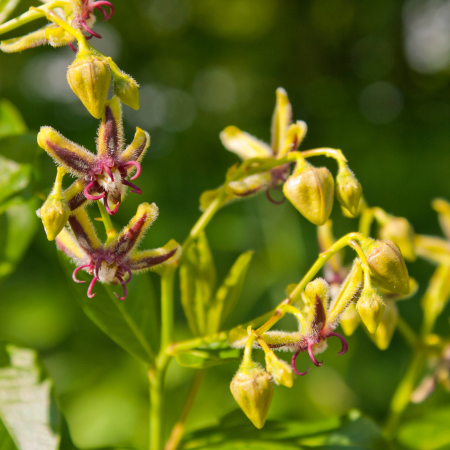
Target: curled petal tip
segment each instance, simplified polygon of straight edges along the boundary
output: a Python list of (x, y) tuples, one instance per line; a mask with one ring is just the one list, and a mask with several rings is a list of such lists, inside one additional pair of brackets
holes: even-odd
[(95, 201), (104, 198), (106, 193), (104, 191), (101, 195), (95, 196), (89, 194), (89, 191), (94, 184), (95, 184), (95, 180), (93, 181), (91, 181), (85, 188), (83, 192), (85, 197), (89, 200), (91, 200)]
[(116, 297), (118, 299), (122, 301), (126, 299), (127, 293), (126, 283), (123, 281), (122, 277), (118, 277), (120, 276), (117, 277), (121, 284), (123, 288), (123, 291), (124, 293), (122, 297), (119, 297), (117, 293), (114, 292), (114, 294)]
[(95, 32), (88, 27), (84, 20), (83, 20), (81, 21), (80, 22), (81, 27), (82, 26), (85, 31), (91, 34), (91, 38), (93, 36), (98, 38), (101, 39), (102, 37), (101, 35)]
[(348, 352), (348, 343), (346, 339), (341, 335), (340, 334), (335, 332), (331, 332), (328, 336), (332, 336), (336, 337), (341, 340), (342, 346), (341, 351), (337, 352), (337, 355), (341, 356)]
[(280, 205), (284, 203), (286, 199), (286, 197), (284, 197), (280, 200), (274, 200), (271, 195), (270, 192), (270, 186), (266, 191), (266, 196), (268, 200), (272, 203), (276, 205)]
[(310, 370), (310, 368), (308, 368), (306, 372), (300, 372), (296, 369), (295, 362), (295, 361), (297, 357), (300, 352), (300, 350), (296, 350), (298, 351), (293, 355), (291, 362), (291, 365), (293, 370), (296, 375), (300, 376), (304, 376), (308, 374)]
[(132, 188), (131, 192), (141, 195), (142, 194), (142, 190), (140, 188), (129, 181), (127, 180), (123, 180), (123, 184)]
[(135, 161), (131, 161), (124, 164), (124, 167), (129, 168), (132, 166), (136, 167), (136, 174), (132, 177), (129, 179), (132, 180), (137, 179), (141, 172), (141, 165)]
[[(99, 0), (101, 1), (97, 1), (92, 4), (92, 9), (96, 8), (102, 11), (105, 21), (108, 21), (113, 16), (114, 12), (114, 7), (112, 3), (108, 1), (104, 0)], [(102, 6), (106, 6), (110, 8), (110, 12), (108, 16), (106, 12)]]
[(73, 280), (77, 283), (84, 283), (86, 282), (82, 280), (78, 280), (77, 277), (76, 278), (78, 272), (84, 268), (88, 267), (91, 268), (92, 268), (91, 264), (86, 264), (80, 266), (75, 269), (72, 275)]
[(323, 363), (323, 361), (319, 362), (316, 360), (312, 350), (312, 348), (314, 344), (314, 342), (309, 342), (308, 345), (308, 353), (310, 357), (311, 360), (316, 367), (321, 367)]
[(111, 210), (109, 207), (107, 199), (107, 196), (105, 196), (103, 197), (104, 203), (105, 208), (109, 215), (115, 215), (118, 211), (118, 207), (119, 209), (120, 202), (116, 203), (114, 210)]
[(96, 276), (92, 279), (92, 280), (89, 286), (87, 294), (88, 298), (93, 298), (96, 294), (91, 292), (94, 286), (98, 279)]

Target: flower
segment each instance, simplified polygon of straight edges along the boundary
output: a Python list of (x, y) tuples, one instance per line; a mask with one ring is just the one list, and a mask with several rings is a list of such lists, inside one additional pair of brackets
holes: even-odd
[[(297, 149), (306, 134), (307, 126), (302, 120), (292, 124), (292, 109), (286, 91), (279, 87), (276, 92), (276, 105), (272, 121), (272, 138), (270, 146), (247, 133), (234, 126), (227, 127), (220, 134), (220, 138), (226, 149), (236, 154), (244, 161), (255, 158), (272, 158), (279, 159), (285, 157), (288, 153)], [(289, 173), (289, 163), (274, 168), (269, 171), (247, 177), (240, 181), (232, 181), (228, 183), (229, 193), (229, 200), (245, 197), (258, 193), (265, 189), (268, 199), (274, 203), (280, 203), (272, 199), (270, 195), (270, 187), (276, 188), (285, 181)], [(205, 209), (218, 194), (218, 189), (204, 192), (200, 200), (201, 209)]]
[(110, 215), (116, 214), (125, 194), (126, 186), (131, 187), (131, 192), (142, 194), (142, 190), (126, 179), (135, 168), (137, 172), (129, 179), (133, 180), (139, 176), (141, 169), (139, 162), (143, 157), (150, 143), (150, 135), (138, 127), (133, 141), (124, 151), (123, 129), (121, 103), (117, 97), (112, 97), (106, 104), (101, 124), (98, 131), (97, 146), (97, 156), (80, 146), (70, 141), (51, 127), (42, 127), (38, 135), (38, 143), (54, 160), (59, 165), (78, 178), (64, 193), (67, 202), (70, 210), (74, 211), (88, 201), (103, 200), (106, 209)]
[[(101, 35), (92, 30), (95, 20), (94, 10), (97, 9), (101, 11), (106, 21), (110, 19), (114, 13), (114, 8), (111, 2), (103, 0), (96, 1), (90, 0), (60, 0), (56, 1), (46, 0), (42, 0), (44, 5), (34, 8), (18, 17), (0, 26), (0, 34), (11, 30), (33, 20), (39, 19), (45, 16), (52, 22), (51, 13), (56, 14), (58, 19), (62, 20), (76, 29), (84, 30), (89, 33), (87, 39), (94, 37), (101, 38)], [(56, 47), (68, 45), (75, 51), (73, 44), (76, 38), (57, 23), (51, 23), (43, 27), (24, 36), (3, 41), (0, 44), (0, 49), (5, 52), (18, 52), (30, 48), (46, 44)], [(109, 15), (103, 7), (106, 6), (110, 9)]]
[(136, 214), (125, 228), (111, 242), (104, 244), (100, 242), (85, 210), (81, 207), (69, 217), (70, 230), (65, 227), (56, 238), (57, 247), (78, 265), (73, 274), (73, 279), (77, 284), (86, 282), (77, 279), (77, 273), (83, 269), (93, 276), (86, 295), (91, 299), (95, 295), (92, 291), (95, 284), (98, 280), (103, 283), (116, 285), (120, 283), (123, 287), (124, 293), (122, 297), (115, 294), (118, 299), (123, 300), (127, 297), (127, 285), (130, 281), (133, 273), (153, 269), (167, 261), (179, 257), (182, 248), (173, 240), (169, 241), (165, 246), (157, 249), (142, 251), (136, 251), (135, 249), (147, 230), (157, 217), (159, 208), (154, 204), (143, 203), (139, 206)]

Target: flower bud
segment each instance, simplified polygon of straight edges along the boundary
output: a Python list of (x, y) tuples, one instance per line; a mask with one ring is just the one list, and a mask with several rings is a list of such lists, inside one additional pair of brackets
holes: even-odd
[(334, 180), (328, 169), (324, 167), (316, 168), (307, 163), (302, 168), (291, 175), (284, 184), (283, 191), (285, 195), (300, 213), (308, 220), (316, 225), (323, 225), (328, 219), (332, 210), (334, 198)]
[(410, 289), (408, 272), (399, 247), (392, 241), (383, 241), (367, 238), (361, 241), (361, 247), (369, 263), (371, 275), (380, 286), (392, 292), (399, 293), (403, 295), (409, 294)]
[(322, 278), (317, 278), (312, 281), (308, 283), (304, 292), (307, 297), (313, 306), (316, 302), (316, 296), (318, 296), (324, 305), (326, 309), (328, 304), (330, 293), (330, 288), (328, 283)]
[(53, 241), (61, 231), (65, 225), (70, 215), (70, 210), (62, 192), (62, 179), (65, 171), (61, 168), (58, 168), (58, 174), (53, 188), (50, 194), (41, 208), (36, 211), (37, 216), (41, 218), (48, 240)]
[(340, 324), (346, 336), (351, 336), (359, 325), (361, 320), (358, 314), (355, 303), (351, 303), (347, 308), (342, 315), (340, 319)]
[(289, 388), (293, 386), (293, 372), (292, 368), (289, 364), (282, 360), (278, 359), (274, 353), (271, 351), (266, 353), (265, 359), (266, 363), (266, 369), (273, 378), (274, 382), (278, 385), (282, 385)]
[(369, 335), (371, 339), (380, 350), (384, 350), (387, 349), (392, 339), (394, 332), (396, 328), (398, 317), (398, 310), (397, 306), (394, 301), (390, 300), (386, 300), (385, 311), (382, 319), (375, 333)]
[(117, 97), (125, 104), (136, 110), (140, 109), (139, 108), (139, 84), (130, 76), (121, 71), (113, 71), (114, 81), (114, 92)]
[(364, 288), (362, 292), (361, 296), (356, 305), (357, 309), (362, 321), (367, 328), (369, 332), (373, 334), (377, 329), (379, 323), (382, 320), (385, 308), (385, 305), (381, 296), (377, 294), (373, 288)]
[(274, 390), (270, 375), (264, 370), (255, 364), (252, 368), (240, 368), (232, 380), (230, 386), (231, 393), (238, 404), (246, 415), (256, 428), (260, 429), (264, 426), (269, 410), (273, 395)]
[(79, 98), (92, 116), (98, 119), (102, 118), (111, 80), (111, 71), (109, 65), (94, 56), (87, 57), (77, 57), (73, 64), (68, 67), (67, 78), (69, 84), (73, 91)]
[(362, 187), (351, 170), (347, 167), (343, 168), (340, 168), (336, 178), (336, 197), (343, 207), (354, 217), (358, 215), (362, 191)]
[(399, 217), (391, 217), (381, 228), (379, 233), (381, 240), (390, 240), (396, 243), (399, 247), (404, 258), (410, 261), (416, 261), (416, 256), (414, 244), (414, 231), (411, 225), (407, 219)]

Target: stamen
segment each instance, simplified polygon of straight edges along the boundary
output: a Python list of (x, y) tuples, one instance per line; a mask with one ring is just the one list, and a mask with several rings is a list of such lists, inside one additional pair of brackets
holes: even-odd
[(97, 180), (93, 180), (85, 187), (84, 191), (84, 195), (87, 199), (92, 200), (99, 200), (102, 198), (104, 198), (106, 193), (104, 191), (101, 195), (97, 196), (94, 196), (90, 194), (89, 193), (89, 189), (95, 185), (96, 181)]
[(104, 17), (104, 20), (105, 22), (108, 21), (108, 16), (106, 10), (101, 6), (96, 6), (95, 8), (100, 10), (102, 13)]
[(283, 199), (278, 201), (273, 199), (270, 194), (270, 187), (266, 189), (266, 196), (268, 200), (272, 203), (276, 205), (280, 205), (284, 203), (286, 199), (284, 196)]
[(308, 343), (308, 353), (313, 363), (316, 367), (321, 367), (321, 365), (323, 364), (323, 360), (322, 362), (319, 362), (316, 360), (312, 351), (312, 348), (314, 344), (315, 343), (311, 341), (309, 342)]
[(124, 301), (127, 295), (127, 291), (126, 284), (120, 276), (116, 276), (119, 281), (121, 284), (123, 288), (124, 294), (122, 297), (119, 297), (114, 291), (114, 294), (118, 299)]
[(118, 267), (119, 268), (128, 272), (128, 278), (126, 282), (125, 280), (125, 284), (127, 284), (131, 281), (132, 277), (132, 272), (130, 268), (126, 266), (122, 265)]
[(81, 27), (82, 26), (84, 30), (91, 34), (91, 35), (96, 37), (100, 39), (102, 38), (102, 36), (90, 29), (86, 24), (84, 20), (80, 21), (80, 23)]
[(109, 215), (114, 215), (117, 213), (119, 206), (120, 202), (116, 203), (114, 211), (113, 209), (112, 211), (109, 207), (107, 199), (107, 196), (104, 196), (103, 199), (105, 208), (107, 211)]
[(110, 167), (105, 164), (103, 164), (103, 168), (106, 172), (110, 178), (113, 183), (114, 181), (114, 177), (110, 168)]
[(345, 338), (341, 335), (335, 332), (330, 332), (327, 337), (332, 336), (336, 337), (341, 340), (342, 346), (341, 351), (336, 354), (340, 356), (343, 355), (348, 352), (348, 343)]
[[(113, 5), (111, 2), (104, 0), (99, 0), (101, 1), (97, 1), (92, 4), (92, 9), (98, 8), (96, 9), (101, 9), (105, 17), (105, 21), (108, 21), (113, 15), (115, 10)], [(110, 8), (110, 14), (106, 17), (105, 13), (103, 8), (101, 8), (102, 5), (107, 6)]]
[(73, 280), (77, 283), (85, 283), (85, 281), (79, 280), (76, 277), (77, 273), (84, 268), (89, 267), (92, 269), (93, 267), (92, 265), (88, 263), (80, 266), (75, 269), (72, 276)]
[(142, 194), (142, 190), (137, 186), (127, 180), (123, 180), (122, 183), (132, 188), (131, 192), (141, 195)]
[(87, 293), (88, 298), (92, 298), (97, 294), (92, 294), (92, 290), (94, 286), (98, 279), (99, 278), (95, 276), (92, 280), (89, 286)]
[(135, 179), (140, 175), (141, 171), (141, 165), (135, 161), (132, 161), (128, 162), (123, 165), (124, 167), (128, 168), (131, 166), (135, 166), (136, 168), (136, 173), (132, 178), (131, 176), (130, 180), (134, 180)]
[(78, 51), (74, 46), (72, 42), (69, 42), (69, 46), (74, 53), (77, 53)]
[(300, 372), (296, 369), (295, 362), (296, 359), (301, 350), (302, 349), (298, 349), (292, 358), (291, 363), (293, 370), (298, 376), (303, 376), (309, 373), (310, 369), (310, 368), (305, 372)]

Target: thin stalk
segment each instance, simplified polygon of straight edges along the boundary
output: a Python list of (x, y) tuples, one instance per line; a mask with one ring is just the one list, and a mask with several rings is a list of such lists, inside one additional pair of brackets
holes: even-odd
[(403, 337), (408, 345), (414, 350), (417, 346), (419, 342), (419, 338), (414, 331), (406, 321), (400, 316), (398, 318), (397, 324), (397, 328), (400, 333)]
[(108, 245), (111, 241), (115, 239), (117, 233), (112, 223), (110, 216), (107, 212), (104, 206), (101, 202), (97, 202), (99, 210), (100, 210), (101, 218), (104, 225), (107, 237), (106, 245)]
[(150, 369), (148, 373), (150, 388), (150, 421), (149, 426), (150, 430), (149, 443), (149, 450), (161, 450), (163, 443), (163, 403), (164, 379), (165, 371), (161, 370), (157, 367)]
[(189, 390), (187, 398), (180, 416), (177, 422), (172, 429), (170, 436), (163, 450), (176, 450), (178, 447), (184, 432), (185, 424), (188, 416), (191, 410), (194, 403), (195, 399), (205, 375), (206, 370), (197, 370)]
[(174, 320), (174, 283), (175, 269), (170, 269), (161, 276), (161, 318), (162, 322), (161, 329), (161, 348), (165, 353), (165, 349), (173, 342)]

